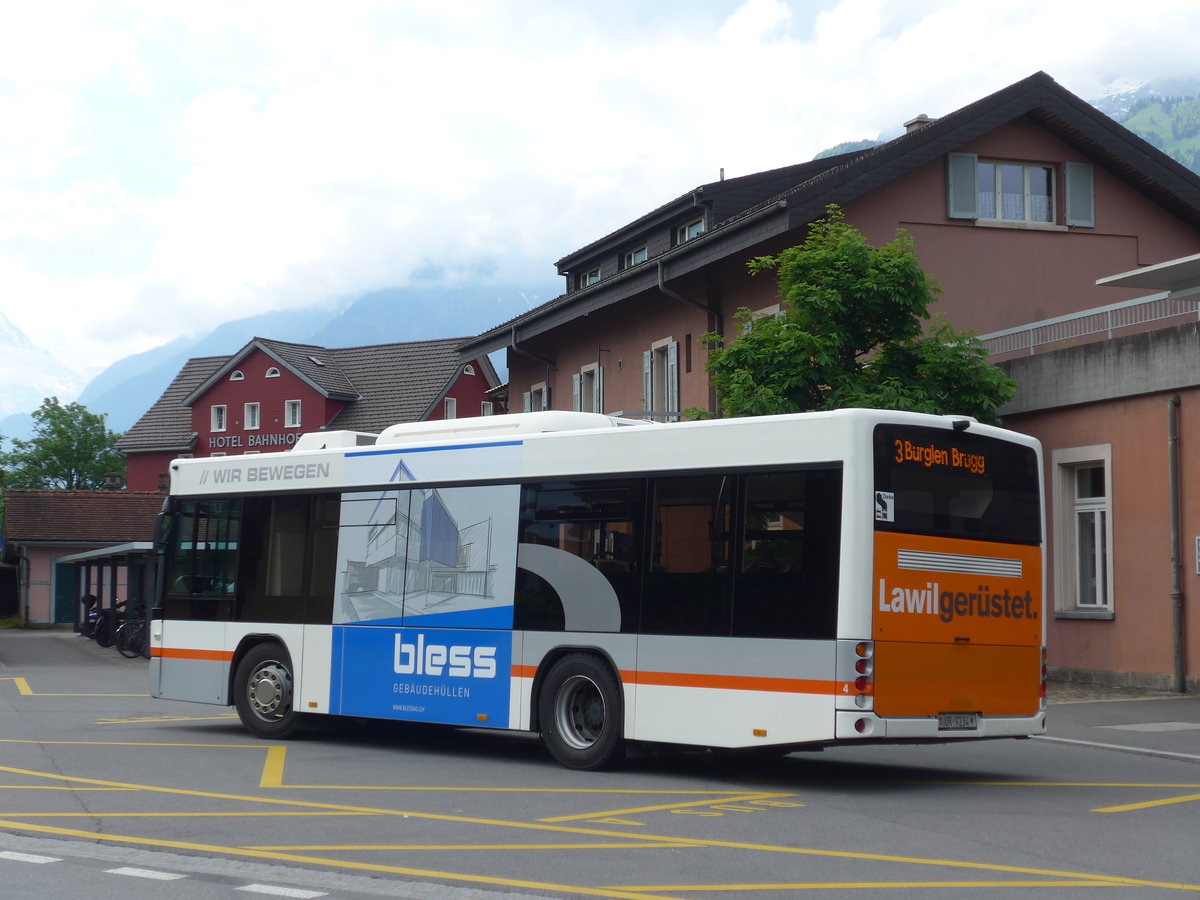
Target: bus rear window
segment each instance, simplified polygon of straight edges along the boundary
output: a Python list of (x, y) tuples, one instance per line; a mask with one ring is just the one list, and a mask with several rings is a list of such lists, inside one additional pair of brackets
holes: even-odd
[(1036, 545), (1041, 542), (1040, 485), (1036, 452), (1031, 448), (979, 435), (922, 427), (882, 425), (875, 428), (874, 455), (875, 523), (877, 530), (916, 533)]

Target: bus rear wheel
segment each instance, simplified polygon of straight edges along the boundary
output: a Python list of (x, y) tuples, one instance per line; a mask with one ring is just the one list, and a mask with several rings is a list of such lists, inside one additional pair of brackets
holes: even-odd
[(245, 654), (237, 667), (234, 682), (234, 701), (240, 720), (250, 732), (261, 738), (278, 739), (286, 737), (295, 731), (301, 716), (293, 709), (293, 679), (291, 661), (286, 651), (280, 644), (272, 642), (257, 645)]
[(539, 697), (539, 716), (542, 738), (553, 757), (561, 764), (571, 769), (594, 770), (618, 764), (624, 756), (622, 697), (619, 685), (609, 666), (593, 655), (580, 653), (569, 655), (554, 663), (547, 675)]

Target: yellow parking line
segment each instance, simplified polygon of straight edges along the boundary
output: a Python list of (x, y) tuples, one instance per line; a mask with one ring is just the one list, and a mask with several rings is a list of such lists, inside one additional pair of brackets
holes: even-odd
[[(913, 865), (1026, 875), (1075, 881), (1101, 882), (1108, 885), (1164, 888), (1200, 892), (1200, 886), (1039, 868), (825, 849), (778, 846), (742, 842), (680, 838), (676, 836), (634, 834), (576, 827), (448, 815), (249, 796), (88, 779), (0, 766), (0, 771), (60, 781), (80, 781), (94, 785), (133, 788), (149, 792), (324, 810), (356, 811), (385, 816), (398, 816), (529, 831), (547, 831), (559, 834), (585, 835), (640, 843), (671, 843), (692, 847), (734, 849), (838, 859), (895, 862)], [(575, 886), (492, 878), (467, 874), (358, 863), (353, 861), (296, 856), (274, 852), (176, 842), (136, 836), (104, 834), (6, 820), (0, 822), (0, 828), (125, 842), (129, 843), (272, 859), (316, 865), (428, 877), (599, 896), (634, 898), (644, 897), (644, 893), (628, 890), (592, 889)]]
[(674, 841), (656, 843), (634, 842), (522, 844), (428, 844), (394, 845), (305, 845), (252, 846), (247, 849), (282, 851), (330, 852), (335, 851), (349, 852), (448, 851), (460, 852), (469, 851), (573, 850), (612, 849), (685, 849), (694, 845)]
[(462, 873), (358, 862), (218, 845), (157, 839), (132, 835), (115, 835), (0, 820), (0, 827), (49, 834), (204, 853), (296, 863), (320, 867), (389, 874), (504, 887), (597, 897), (619, 898), (619, 900), (644, 900), (644, 895), (619, 889), (582, 887), (574, 885), (485, 876)]
[(784, 793), (754, 793), (716, 799), (712, 798), (682, 803), (677, 803), (604, 811), (596, 811), (575, 815), (542, 818), (537, 821), (549, 823), (589, 820), (604, 817), (614, 817), (674, 809), (680, 809), (707, 806), (717, 803), (726, 804), (759, 800), (792, 798), (797, 795)]
[(1093, 812), (1104, 813), (1114, 813), (1134, 811), (1190, 802), (1200, 801), (1200, 794), (1151, 801), (1094, 809)]
[(19, 677), (0, 677), (0, 681), (13, 681), (19, 693), (23, 696), (54, 697), (147, 697), (147, 693), (48, 693), (34, 692), (29, 686), (25, 678)]
[(641, 886), (625, 886), (622, 890), (646, 893), (657, 893), (661, 891), (710, 892), (783, 891), (816, 890), (850, 890), (883, 889), (889, 890), (945, 888), (979, 888), (1096, 887), (1116, 887), (1115, 882), (1096, 879), (1084, 880), (1020, 881), (906, 881), (884, 882), (843, 882), (703, 885)]

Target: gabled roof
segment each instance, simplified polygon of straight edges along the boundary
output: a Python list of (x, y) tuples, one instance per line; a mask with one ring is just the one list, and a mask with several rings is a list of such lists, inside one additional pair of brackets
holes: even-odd
[(118, 452), (126, 453), (144, 450), (176, 450), (185, 452), (191, 449), (196, 436), (192, 426), (191, 409), (183, 401), (223, 365), (228, 357), (202, 357), (189, 359), (160, 397), (140, 419), (122, 435), (115, 445)]
[(355, 400), (360, 397), (335, 360), (333, 351), (316, 345), (296, 344), (256, 337), (232, 356), (184, 399), (184, 403), (189, 406), (214, 385), (225, 378), (242, 363), (245, 358), (255, 351), (260, 351), (297, 376), (319, 394), (329, 399)]
[(164, 495), (156, 492), (41, 490), (8, 490), (5, 494), (5, 512), (4, 529), (6, 542), (10, 544), (24, 542), (110, 542), (115, 543), (153, 539), (156, 518), (163, 505)]
[(469, 362), (484, 366), (484, 374), (494, 386), (498, 381), (495, 371), (487, 359), (473, 360), (461, 357), (457, 349), (464, 339), (458, 338), (342, 349), (331, 351), (352, 383), (361, 387), (362, 399), (344, 408), (329, 424), (329, 429), (379, 432), (392, 424), (423, 420), (445, 396), (462, 365)]
[(799, 228), (821, 217), (829, 204), (844, 205), (1008, 123), (1023, 119), (1038, 124), (1191, 226), (1200, 228), (1200, 177), (1064, 88), (1042, 71), (878, 147), (744, 177), (705, 184), (559, 261), (561, 269), (607, 248), (625, 244), (667, 210), (682, 211), (684, 203), (712, 202), (709, 231), (638, 266), (551, 300), (468, 341), (460, 349), (465, 353), (489, 352), (549, 330), (575, 318), (620, 301), (730, 255)]
[(475, 359), (461, 357), (457, 349), (465, 337), (334, 349), (255, 338), (233, 356), (189, 359), (163, 395), (115, 445), (121, 453), (170, 450), (189, 451), (195, 440), (190, 405), (215, 383), (226, 377), (251, 350), (260, 349), (294, 372), (324, 396), (348, 402), (326, 427), (339, 430), (378, 431), (396, 423), (423, 419), (443, 399), (463, 363), (470, 362), (480, 366), (490, 385), (498, 384), (498, 376), (485, 356)]

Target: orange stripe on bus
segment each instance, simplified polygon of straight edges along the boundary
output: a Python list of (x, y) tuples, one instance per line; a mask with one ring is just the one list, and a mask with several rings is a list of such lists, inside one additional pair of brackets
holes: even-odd
[(166, 648), (151, 648), (151, 656), (159, 658), (229, 662), (233, 657), (233, 651)]
[[(787, 693), (828, 695), (854, 692), (853, 686), (831, 681), (745, 676), (713, 675), (678, 673), (621, 671), (621, 678), (624, 683), (645, 685)], [(533, 679), (536, 675), (537, 666), (512, 665), (512, 677)]]

